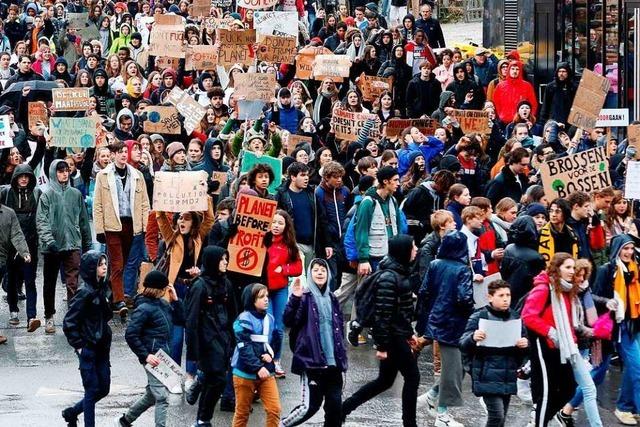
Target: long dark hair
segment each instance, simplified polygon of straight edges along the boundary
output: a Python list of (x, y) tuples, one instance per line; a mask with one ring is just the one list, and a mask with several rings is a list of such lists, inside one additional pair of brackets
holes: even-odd
[[(282, 232), (283, 242), (288, 250), (289, 260), (294, 261), (300, 259), (295, 234), (295, 230), (292, 218), (285, 210), (278, 209), (275, 214), (283, 217), (285, 221), (285, 227), (283, 233)], [(264, 243), (266, 247), (270, 247), (273, 240), (273, 233), (270, 231), (265, 234)]]

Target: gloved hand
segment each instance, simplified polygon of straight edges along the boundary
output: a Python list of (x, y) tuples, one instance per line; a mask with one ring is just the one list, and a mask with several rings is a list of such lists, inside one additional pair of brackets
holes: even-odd
[(59, 252), (59, 248), (56, 242), (51, 242), (53, 243), (49, 244), (45, 251), (51, 253), (55, 253)]
[(210, 180), (208, 184), (208, 186), (207, 193), (210, 195), (214, 194), (220, 187), (220, 181)]
[(106, 244), (106, 237), (104, 233), (98, 233), (96, 236), (96, 240), (100, 243), (102, 244)]

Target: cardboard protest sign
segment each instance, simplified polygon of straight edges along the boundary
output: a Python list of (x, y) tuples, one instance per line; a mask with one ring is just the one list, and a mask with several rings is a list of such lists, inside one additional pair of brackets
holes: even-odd
[(640, 153), (640, 125), (631, 125), (627, 127), (627, 136), (628, 144), (636, 148), (636, 151)]
[(452, 114), (459, 123), (461, 128), (464, 133), (468, 133), (475, 132), (485, 134), (491, 134), (491, 127), (489, 127), (489, 113), (481, 110), (461, 110), (455, 109)]
[(189, 10), (189, 14), (194, 17), (209, 16), (211, 11), (212, 3), (211, 5), (211, 0), (193, 0)]
[(269, 193), (274, 194), (277, 188), (282, 182), (282, 163), (281, 159), (275, 158), (267, 155), (263, 155), (259, 157), (254, 153), (250, 151), (245, 151), (242, 158), (242, 162), (241, 173), (247, 173), (257, 164), (265, 164), (271, 167), (274, 173), (275, 178), (268, 188)]
[(179, 58), (185, 58), (185, 53), (183, 48), (184, 30), (184, 26), (182, 25), (168, 25), (154, 26), (151, 32), (149, 48), (150, 54), (157, 56), (165, 56)]
[(201, 119), (206, 113), (206, 109), (202, 106), (184, 91), (178, 87), (174, 87), (167, 97), (166, 101), (174, 105), (179, 113), (184, 117), (184, 127), (187, 133), (190, 134), (197, 128)]
[[(317, 55), (333, 55), (332, 51), (325, 47), (305, 47), (299, 51), (295, 59), (296, 63), (296, 78), (303, 79), (303, 80), (310, 79), (312, 75), (314, 61)], [(342, 81), (341, 77), (339, 81)]]
[(198, 70), (215, 70), (217, 63), (217, 53), (215, 47), (211, 45), (193, 45), (188, 48), (187, 60), (191, 66), (186, 68)]
[(180, 172), (156, 172), (154, 177), (153, 200), (154, 210), (165, 212), (179, 212), (194, 211), (199, 212), (208, 210), (207, 179), (207, 173), (204, 171), (182, 171)]
[(11, 129), (10, 119), (8, 115), (2, 115), (0, 118), (0, 149), (8, 148), (13, 147), (13, 138), (12, 134)]
[(361, 130), (368, 120), (373, 120), (375, 123), (373, 127), (369, 133), (369, 137), (377, 139), (381, 136), (379, 131), (381, 122), (378, 116), (374, 114), (350, 112), (342, 109), (338, 109), (333, 111), (333, 115), (331, 121), (331, 125), (335, 133), (336, 138), (352, 141), (356, 141)]
[(434, 119), (429, 118), (425, 119), (397, 119), (395, 118), (388, 121), (386, 125), (386, 133), (387, 137), (392, 137), (399, 136), (404, 129), (409, 126), (418, 128), (424, 135), (433, 135), (435, 131), (439, 126), (438, 122)]
[(269, 73), (241, 73), (236, 75), (234, 79), (235, 89), (235, 95), (240, 99), (269, 102), (274, 102), (277, 83), (275, 74)]
[(163, 70), (169, 68), (173, 68), (174, 70), (178, 69), (178, 67), (180, 62), (180, 58), (178, 58), (162, 56), (163, 57), (156, 57), (156, 64), (159, 70)]
[(624, 197), (627, 199), (636, 200), (640, 200), (640, 161), (629, 161), (626, 168), (625, 185)]
[(229, 44), (236, 45), (249, 45), (255, 43), (256, 39), (256, 30), (254, 29), (242, 30), (240, 31), (224, 29), (218, 29), (216, 32), (216, 41), (221, 45)]
[(178, 113), (175, 107), (171, 106), (149, 106), (145, 108), (145, 113), (147, 113), (147, 120), (144, 121), (144, 131), (148, 133), (175, 134), (181, 134), (181, 124), (178, 117)]
[(227, 182), (228, 178), (228, 174), (227, 172), (223, 172), (213, 171), (211, 175), (211, 181), (215, 181), (219, 182), (219, 186), (217, 190), (212, 193), (214, 194), (220, 194), (222, 188)]
[(262, 42), (264, 36), (268, 35), (285, 36), (290, 36), (295, 38), (297, 44), (298, 30), (298, 15), (296, 11), (256, 11), (254, 14), (254, 27), (257, 31), (257, 41)]
[(312, 137), (293, 134), (289, 134), (287, 144), (287, 155), (291, 155), (298, 145), (301, 144), (308, 143), (311, 147), (312, 141)]
[(213, 17), (204, 17), (201, 23), (201, 29), (217, 29), (221, 28), (224, 29), (228, 29), (233, 21), (233, 17), (219, 18)]
[(183, 19), (180, 15), (172, 14), (155, 14), (154, 17), (155, 27), (162, 26), (176, 26), (183, 25)]
[(552, 200), (556, 198), (563, 198), (576, 191), (583, 191), (587, 193), (591, 193), (612, 185), (606, 152), (604, 147), (598, 147), (552, 160), (548, 160), (541, 164), (540, 169), (545, 195)]
[(89, 88), (78, 88), (75, 87), (71, 88), (52, 88), (52, 98), (53, 102), (52, 106), (56, 112), (63, 111), (81, 111), (89, 109), (90, 105), (89, 96)]
[(230, 240), (228, 245), (229, 257), (228, 270), (252, 276), (261, 276), (266, 254), (266, 249), (263, 242), (264, 235), (269, 229), (277, 208), (277, 201), (270, 200), (244, 194), (239, 194), (237, 202), (234, 223), (238, 225), (238, 232)]
[(267, 9), (271, 8), (277, 4), (279, 0), (237, 0), (237, 6), (243, 8), (256, 10)]
[(211, 5), (212, 7), (221, 8), (226, 8), (230, 6), (232, 2), (232, 0), (211, 0)]
[(156, 352), (155, 356), (161, 361), (158, 365), (154, 367), (149, 364), (145, 364), (145, 369), (161, 382), (169, 391), (174, 392), (182, 386), (182, 379), (184, 372), (182, 368), (166, 353), (161, 349)]
[(601, 109), (596, 126), (599, 127), (625, 127), (629, 125), (629, 108), (621, 108), (619, 109), (615, 108), (613, 109)]
[(373, 102), (377, 100), (380, 95), (385, 91), (391, 91), (392, 89), (393, 77), (386, 78), (374, 76), (366, 76), (363, 71), (358, 80), (357, 85), (360, 90), (365, 101)]
[(351, 64), (349, 57), (345, 55), (335, 55), (317, 55), (313, 64), (313, 69), (312, 73), (315, 80), (324, 80), (324, 78), (329, 77), (335, 82), (342, 82), (343, 78), (349, 77)]
[(42, 101), (37, 101), (33, 102), (28, 102), (28, 124), (30, 129), (37, 125), (38, 122), (41, 122), (46, 125), (49, 120), (46, 104)]
[(585, 68), (568, 117), (567, 122), (583, 129), (590, 130), (595, 127), (601, 110), (610, 87), (610, 83), (608, 79), (593, 72)]
[(297, 53), (296, 40), (291, 37), (285, 37), (266, 35), (263, 39), (262, 45), (258, 49), (257, 53), (258, 59), (270, 62), (293, 64)]
[(96, 134), (96, 120), (92, 117), (71, 118), (57, 117), (51, 117), (49, 123), (49, 130), (51, 138), (50, 146), (65, 147), (72, 147), (87, 148), (95, 146)]
[(230, 66), (237, 63), (245, 65), (252, 65), (254, 62), (254, 58), (249, 54), (251, 53), (247, 45), (241, 45), (223, 44), (220, 48), (218, 56), (218, 65)]

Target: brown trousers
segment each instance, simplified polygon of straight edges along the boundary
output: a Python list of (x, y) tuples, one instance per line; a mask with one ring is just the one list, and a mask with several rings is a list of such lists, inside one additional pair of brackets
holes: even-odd
[(255, 391), (257, 391), (266, 413), (266, 427), (279, 427), (281, 412), (281, 407), (278, 390), (275, 377), (272, 376), (263, 380), (253, 380), (247, 379), (234, 375), (233, 380), (236, 401), (235, 410), (232, 427), (247, 427)]
[(114, 304), (120, 302), (124, 301), (124, 292), (123, 275), (125, 266), (128, 259), (133, 239), (133, 226), (131, 218), (122, 218), (122, 232), (105, 232), (106, 241), (109, 264), (110, 278)]

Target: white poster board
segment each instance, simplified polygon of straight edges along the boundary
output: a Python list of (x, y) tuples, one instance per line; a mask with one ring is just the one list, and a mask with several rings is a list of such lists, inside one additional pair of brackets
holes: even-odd
[(262, 41), (263, 36), (267, 35), (284, 36), (290, 36), (295, 38), (297, 44), (298, 34), (298, 15), (296, 11), (254, 11), (254, 28), (256, 29), (257, 39), (258, 43)]
[(154, 367), (147, 363), (144, 368), (151, 373), (155, 377), (166, 386), (169, 391), (173, 393), (178, 391), (181, 387), (182, 379), (184, 372), (180, 366), (167, 354), (161, 349), (154, 355), (160, 360), (160, 364)]
[(11, 129), (10, 119), (8, 115), (2, 115), (0, 118), (0, 149), (9, 148), (13, 147), (13, 133)]
[(522, 323), (521, 319), (517, 319), (505, 321), (499, 321), (484, 319), (479, 319), (478, 329), (485, 332), (486, 336), (484, 340), (478, 342), (477, 345), (479, 346), (499, 348), (510, 347), (514, 347), (519, 339), (521, 338), (522, 328)]
[(477, 309), (485, 306), (489, 303), (488, 298), (488, 286), (491, 282), (502, 279), (501, 274), (499, 272), (485, 277), (481, 283), (473, 282), (474, 304), (474, 308)]
[(626, 199), (631, 199), (640, 200), (640, 161), (628, 161), (626, 171), (625, 186), (625, 190), (624, 194)]

